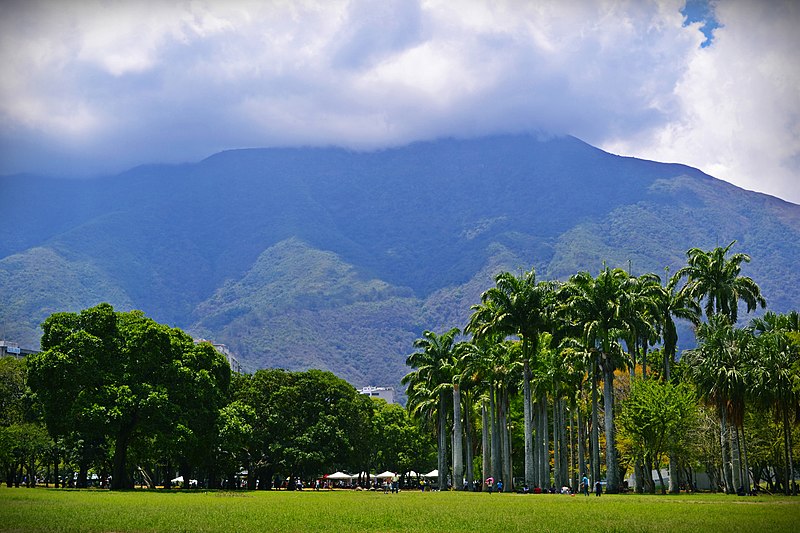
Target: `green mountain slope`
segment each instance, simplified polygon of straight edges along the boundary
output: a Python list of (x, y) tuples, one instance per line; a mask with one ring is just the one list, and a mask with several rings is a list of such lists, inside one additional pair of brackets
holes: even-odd
[(397, 384), (405, 371), (404, 359), (423, 330), (464, 326), (470, 309), (498, 271), (536, 268), (539, 279), (564, 278), (582, 268), (595, 272), (605, 263), (639, 272), (680, 268), (688, 247), (710, 248), (737, 240), (736, 249), (754, 257), (746, 272), (760, 283), (772, 310), (800, 309), (800, 206), (733, 187), (689, 167), (613, 156), (571, 137), (543, 139), (524, 135), (463, 140), (443, 140), (372, 152), (353, 152), (332, 148), (257, 149), (222, 152), (196, 164), (144, 166), (105, 179), (61, 181), (31, 176), (0, 176), (0, 194), (25, 210), (25, 217), (0, 226), (0, 318), (7, 337), (27, 345), (38, 345), (38, 323), (53, 310), (77, 310), (101, 301), (141, 309), (154, 318), (229, 345), (250, 369), (266, 366), (328, 368), (358, 385)]

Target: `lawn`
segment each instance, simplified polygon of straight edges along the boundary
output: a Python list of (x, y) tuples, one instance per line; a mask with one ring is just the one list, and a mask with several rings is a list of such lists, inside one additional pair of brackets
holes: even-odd
[(2, 487), (0, 491), (0, 531), (50, 532), (63, 531), (107, 532), (138, 531), (217, 531), (232, 532), (291, 531), (372, 532), (486, 531), (496, 533), (511, 531), (580, 531), (584, 533), (603, 531), (797, 531), (800, 523), (800, 498), (772, 497), (740, 497), (708, 494), (671, 496), (605, 495), (599, 498), (582, 496), (404, 492), (397, 494), (340, 491), (334, 492), (154, 492), (148, 491), (114, 492), (96, 490), (12, 489)]

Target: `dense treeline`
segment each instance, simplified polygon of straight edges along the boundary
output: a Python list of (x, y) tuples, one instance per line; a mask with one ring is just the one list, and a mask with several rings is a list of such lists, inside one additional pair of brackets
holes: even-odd
[[(708, 474), (712, 489), (744, 494), (756, 489), (797, 493), (795, 479), (800, 408), (800, 322), (797, 311), (783, 315), (770, 312), (744, 323), (738, 312), (742, 303), (749, 313), (767, 305), (756, 282), (740, 273), (742, 264), (751, 261), (745, 253), (730, 254), (733, 244), (708, 251), (695, 248), (687, 252), (687, 265), (665, 280), (652, 273), (636, 276), (624, 270), (605, 268), (596, 276), (581, 271), (564, 282), (538, 281), (533, 270), (516, 275), (506, 272), (495, 277), (495, 285), (484, 292), (463, 332), (455, 328), (442, 334), (426, 331), (406, 363), (414, 369), (403, 380), (408, 386), (409, 408), (416, 417), (429, 422), (438, 437), (439, 485), (454, 479), (456, 488), (481, 486), (475, 480), (505, 480), (503, 491), (567, 486), (578, 491), (585, 475), (593, 484), (604, 478), (607, 492), (625, 491), (624, 477), (633, 470), (638, 492), (655, 492), (654, 469), (666, 491), (662, 468), (669, 467), (668, 490), (676, 493), (682, 485), (691, 490), (698, 469)], [(677, 319), (693, 323), (699, 345), (677, 359)]]
[(10, 486), (45, 484), (85, 487), (92, 483), (120, 490), (138, 485), (171, 487), (172, 479), (197, 480), (196, 486), (211, 488), (268, 488), (287, 479), (309, 480), (338, 469), (359, 472), (423, 470), (430, 465), (434, 446), (401, 406), (372, 400), (329, 372), (307, 371), (261, 370), (252, 375), (232, 374), (225, 358), (208, 343), (196, 343), (182, 331), (159, 324), (139, 312), (117, 313), (107, 303), (76, 313), (56, 313), (43, 322), (42, 351), (23, 360), (7, 357), (0, 361), (0, 476)]
[[(606, 481), (609, 493), (623, 491), (626, 474), (634, 472), (637, 492), (657, 490), (651, 472), (669, 468), (668, 490), (691, 489), (698, 470), (708, 474), (713, 489), (744, 493), (755, 489), (791, 493), (797, 469), (800, 411), (800, 315), (767, 313), (748, 320), (738, 314), (741, 303), (748, 313), (767, 305), (756, 282), (740, 273), (749, 256), (730, 253), (732, 245), (712, 250), (689, 249), (686, 266), (667, 279), (607, 267), (595, 276), (583, 271), (562, 282), (536, 280), (535, 272), (501, 273), (480, 300), (463, 332), (455, 328), (441, 334), (425, 331), (406, 362), (414, 369), (406, 376), (408, 409), (372, 400), (327, 371), (260, 370), (252, 374), (232, 374), (225, 358), (206, 343), (196, 343), (182, 331), (159, 324), (136, 311), (121, 314), (105, 303), (78, 313), (54, 313), (42, 325), (42, 351), (25, 359), (0, 359), (0, 479), (11, 485), (38, 483), (83, 487), (92, 483), (120, 490), (138, 485), (170, 487), (176, 477), (210, 488), (269, 488), (288, 479), (310, 480), (328, 472), (425, 471), (438, 465), (440, 487), (479, 488), (487, 478), (504, 481), (504, 491), (567, 486), (579, 491), (582, 477)], [(677, 358), (677, 319), (691, 322), (699, 344)]]

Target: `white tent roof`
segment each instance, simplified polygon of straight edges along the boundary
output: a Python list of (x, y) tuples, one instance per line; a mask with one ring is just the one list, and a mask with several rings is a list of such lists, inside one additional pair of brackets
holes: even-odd
[[(172, 483), (180, 483), (184, 482), (184, 480), (183, 476), (179, 476), (171, 480)], [(189, 479), (190, 484), (197, 484), (197, 480), (193, 479)]]
[(380, 478), (392, 478), (396, 476), (396, 474), (392, 472), (389, 471), (385, 471), (381, 473), (375, 476), (375, 477)]
[(434, 477), (438, 477), (439, 475), (438, 469), (435, 469), (430, 472), (426, 474), (423, 474), (422, 477), (429, 477), (433, 478)]
[(349, 480), (353, 478), (353, 476), (344, 473), (340, 471), (338, 471), (334, 473), (327, 476), (327, 479), (338, 480)]

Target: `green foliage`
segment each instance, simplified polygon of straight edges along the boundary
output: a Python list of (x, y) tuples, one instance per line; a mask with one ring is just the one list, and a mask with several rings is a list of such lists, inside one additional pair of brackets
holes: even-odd
[(10, 356), (0, 358), (0, 426), (6, 426), (23, 421), (26, 413), (24, 398), (27, 390), (26, 377), (26, 371), (23, 360)]
[(421, 427), (413, 420), (408, 411), (398, 404), (389, 404), (379, 399), (373, 399), (374, 405), (374, 412), (372, 416), (374, 461), (374, 467), (376, 471), (388, 471), (403, 473), (413, 470), (419, 472), (429, 471), (436, 464), (434, 443), (430, 433), (422, 431)]
[(77, 433), (83, 440), (98, 441), (109, 438), (114, 448), (113, 488), (132, 487), (126, 463), (128, 448), (139, 434), (156, 435), (173, 443), (173, 450), (185, 458), (207, 451), (216, 435), (215, 420), (218, 410), (227, 399), (230, 370), (226, 360), (209, 345), (196, 345), (184, 332), (156, 323), (139, 312), (117, 313), (106, 303), (78, 313), (56, 313), (43, 322), (42, 352), (29, 356), (30, 386), (42, 402), (45, 420), (52, 435), (56, 437)]
[(750, 255), (737, 253), (728, 258), (726, 256), (736, 241), (732, 241), (726, 248), (718, 247), (709, 252), (694, 247), (687, 251), (688, 265), (676, 272), (676, 278), (680, 279), (685, 277), (687, 281), (683, 290), (696, 301), (705, 300), (706, 319), (716, 314), (724, 314), (733, 324), (738, 320), (739, 299), (746, 303), (748, 312), (754, 311), (758, 306), (764, 308), (766, 303), (759, 286), (749, 277), (740, 275), (742, 263), (750, 263)]
[(689, 438), (697, 420), (697, 398), (692, 388), (686, 383), (674, 384), (653, 379), (637, 379), (632, 381), (628, 398), (623, 401), (618, 419), (621, 437), (629, 439), (631, 459), (652, 465), (658, 469), (667, 451), (678, 454), (691, 442)]
[(280, 370), (261, 370), (250, 376), (242, 378), (235, 392), (235, 401), (223, 410), (222, 434), (233, 439), (224, 443), (226, 448), (246, 459), (248, 464), (258, 469), (260, 478), (267, 480), (276, 472), (305, 478), (321, 475), (329, 471), (358, 468), (365, 459), (370, 442), (372, 404), (369, 398), (360, 394), (348, 383), (329, 372), (314, 370), (295, 372)]

